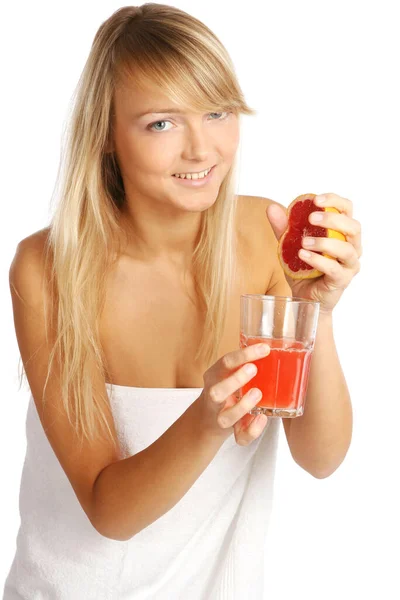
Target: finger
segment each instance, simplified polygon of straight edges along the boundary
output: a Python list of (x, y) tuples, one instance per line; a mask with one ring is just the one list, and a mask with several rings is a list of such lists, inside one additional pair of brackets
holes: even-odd
[(241, 400), (231, 407), (221, 410), (217, 419), (218, 425), (223, 429), (232, 427), (253, 408), (255, 407), (262, 397), (261, 391), (257, 388), (251, 388), (242, 398)]
[(354, 269), (358, 268), (359, 262), (356, 250), (351, 243), (336, 239), (323, 237), (323, 238), (315, 237), (317, 238), (308, 237), (302, 238), (302, 244), (305, 249), (315, 252), (322, 252), (334, 258), (338, 259), (343, 266), (350, 269)]
[[(352, 278), (353, 274), (336, 260), (333, 258), (329, 258), (314, 252), (308, 250), (306, 251), (302, 249), (299, 252), (299, 257), (305, 262), (314, 268), (320, 271), (326, 275), (328, 283), (332, 283), (335, 287), (344, 289), (348, 285)], [(306, 252), (309, 256), (303, 253)]]
[[(344, 214), (340, 214), (331, 212), (326, 212), (318, 211), (310, 214), (309, 217), (309, 222), (314, 225), (335, 230), (345, 235), (347, 241), (348, 241), (353, 245), (357, 252), (357, 256), (360, 257), (362, 252), (361, 241), (361, 223), (355, 219), (351, 218)], [(315, 219), (317, 214), (321, 220)]]
[(236, 439), (237, 440), (242, 431), (246, 431), (251, 424), (256, 418), (258, 415), (248, 412), (240, 419), (234, 424), (235, 437)]
[(230, 374), (233, 370), (237, 369), (245, 363), (259, 359), (268, 355), (270, 351), (269, 345), (265, 343), (261, 343), (259, 344), (253, 344), (228, 353), (210, 367), (204, 375), (205, 383), (208, 381), (213, 381), (217, 378), (220, 379), (222, 370), (222, 375)]
[(259, 437), (266, 426), (268, 422), (268, 417), (265, 415), (245, 415), (238, 424), (235, 424), (234, 428), (234, 432), (236, 443), (241, 446), (246, 446)]
[(340, 213), (319, 211), (310, 213), (309, 220), (311, 224), (335, 230), (347, 235), (354, 237), (361, 233), (361, 225), (357, 220)]
[(353, 215), (353, 202), (350, 200), (333, 193), (326, 193), (315, 196), (314, 201), (315, 204), (320, 207), (332, 207), (336, 209), (350, 217), (354, 216)]
[(257, 372), (257, 366), (252, 363), (247, 363), (230, 376), (210, 386), (208, 390), (208, 396), (214, 404), (218, 407), (230, 396), (236, 392), (253, 378)]

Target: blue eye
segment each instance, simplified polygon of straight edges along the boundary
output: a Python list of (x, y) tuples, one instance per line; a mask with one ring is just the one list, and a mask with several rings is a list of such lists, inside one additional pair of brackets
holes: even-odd
[[(229, 114), (229, 112), (225, 111), (224, 112), (220, 112), (208, 113), (212, 115), (214, 114), (215, 115), (221, 115), (226, 114), (228, 116)], [(223, 120), (228, 117), (222, 117), (224, 118), (222, 119), (215, 119), (218, 120)]]
[(165, 129), (153, 129), (154, 126), (159, 124), (162, 123), (166, 123), (171, 121), (161, 120), (153, 123), (148, 126), (149, 129), (155, 131), (165, 131)]
[[(171, 123), (171, 121), (167, 120), (160, 120), (158, 121), (151, 123), (153, 124), (148, 125), (148, 129), (154, 131), (167, 131), (167, 129), (155, 129), (154, 127), (159, 124), (164, 123)], [(213, 115), (222, 115), (226, 114), (226, 116), (222, 118), (212, 119), (211, 120), (225, 120), (230, 113), (225, 111), (223, 112), (213, 112), (208, 114)]]

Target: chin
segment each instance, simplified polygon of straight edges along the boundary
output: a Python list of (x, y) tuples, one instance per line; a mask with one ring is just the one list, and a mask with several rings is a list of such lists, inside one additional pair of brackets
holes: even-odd
[(184, 209), (190, 212), (203, 212), (205, 211), (214, 205), (217, 199), (217, 196), (211, 195), (205, 195), (202, 199), (198, 196), (192, 196), (192, 198), (189, 198), (189, 201), (184, 203), (182, 206)]

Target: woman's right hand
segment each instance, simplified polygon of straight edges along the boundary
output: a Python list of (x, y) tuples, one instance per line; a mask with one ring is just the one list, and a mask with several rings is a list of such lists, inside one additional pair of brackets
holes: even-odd
[[(237, 444), (244, 446), (248, 445), (262, 433), (268, 420), (265, 415), (252, 415), (247, 413), (260, 401), (262, 394), (258, 388), (251, 388), (239, 401), (235, 394), (240, 388), (254, 377), (257, 371), (257, 366), (250, 362), (267, 356), (271, 349), (266, 343), (261, 344), (254, 344), (231, 352), (223, 356), (203, 374), (204, 388), (199, 398), (200, 421), (203, 432), (216, 437), (227, 438), (232, 432), (233, 427)], [(251, 372), (247, 371), (249, 367), (255, 369)], [(263, 347), (264, 351), (260, 352)]]

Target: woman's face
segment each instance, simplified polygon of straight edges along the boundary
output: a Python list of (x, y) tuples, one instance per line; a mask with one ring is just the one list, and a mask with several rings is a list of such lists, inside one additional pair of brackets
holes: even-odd
[[(203, 114), (191, 112), (184, 107), (175, 105), (153, 85), (149, 84), (146, 88), (120, 87), (115, 92), (115, 114), (113, 143), (122, 175), (128, 203), (145, 202), (157, 203), (158, 210), (163, 206), (173, 210), (196, 211), (206, 210), (215, 202), (220, 186), (232, 163), (239, 143), (239, 119), (236, 114), (225, 112), (215, 112)], [(190, 182), (182, 183), (182, 179), (175, 178), (174, 174), (193, 173), (200, 172), (214, 166), (214, 169), (201, 186), (190, 185)]]

